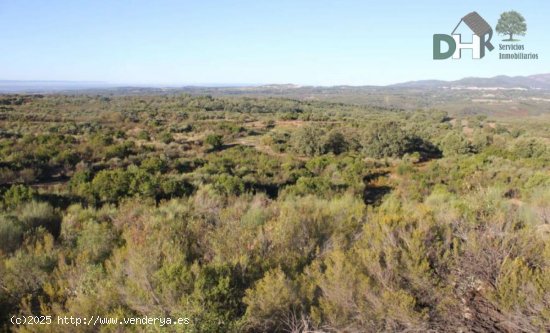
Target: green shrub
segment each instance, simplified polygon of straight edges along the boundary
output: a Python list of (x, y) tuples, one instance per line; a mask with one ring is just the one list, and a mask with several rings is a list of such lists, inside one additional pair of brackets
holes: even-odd
[(0, 215), (0, 257), (2, 253), (9, 253), (15, 251), (21, 245), (23, 238), (24, 228), (22, 224), (16, 218), (8, 216)]
[(446, 156), (461, 155), (471, 153), (472, 149), (470, 144), (463, 134), (454, 131), (447, 134), (443, 139), (440, 145), (444, 155)]
[(305, 126), (294, 132), (292, 138), (292, 146), (294, 151), (300, 154), (307, 156), (315, 156), (320, 155), (325, 153), (325, 146), (323, 138), (324, 134), (324, 130), (314, 126)]
[(3, 194), (3, 200), (4, 204), (8, 207), (15, 207), (25, 202), (32, 201), (36, 194), (32, 188), (22, 185), (13, 185)]
[(285, 188), (285, 192), (303, 196), (304, 195), (313, 194), (318, 195), (322, 197), (328, 195), (331, 190), (331, 183), (326, 178), (322, 177), (301, 177), (297, 180), (296, 184)]
[(238, 195), (244, 192), (244, 183), (239, 177), (223, 174), (216, 178), (214, 184), (214, 188), (220, 193), (228, 195)]
[(164, 173), (167, 169), (167, 164), (166, 160), (155, 156), (156, 157), (152, 157), (142, 160), (141, 163), (141, 168), (145, 170), (150, 173), (159, 173), (157, 172)]
[(223, 145), (223, 138), (221, 135), (215, 134), (209, 134), (206, 138), (204, 142), (210, 146), (212, 150), (216, 150), (222, 147)]
[(278, 332), (288, 328), (285, 322), (294, 314), (293, 311), (298, 312), (300, 303), (297, 293), (296, 287), (292, 281), (286, 277), (279, 267), (266, 273), (264, 277), (255, 284), (254, 288), (248, 289), (243, 300), (247, 306), (245, 317), (247, 325), (255, 330), (265, 332)]
[(338, 155), (347, 151), (349, 145), (344, 135), (340, 132), (336, 130), (332, 130), (334, 131), (329, 132), (325, 140), (325, 151), (334, 153), (334, 154)]
[(174, 141), (172, 134), (169, 132), (162, 132), (159, 136), (159, 141), (164, 142), (162, 143), (168, 144)]
[(414, 140), (403, 130), (401, 128), (399, 124), (394, 122), (383, 122), (381, 123), (375, 123), (370, 126), (365, 133), (362, 144), (364, 152), (369, 156), (374, 158), (395, 157), (401, 157), (406, 153), (414, 151)]
[(33, 201), (21, 206), (20, 211), (19, 218), (25, 229), (31, 229), (43, 227), (55, 236), (59, 236), (61, 225), (61, 217), (50, 204), (43, 202), (37, 202)]
[(144, 130), (140, 130), (137, 136), (138, 139), (148, 141), (150, 140), (150, 136), (148, 132)]
[(129, 194), (131, 178), (129, 174), (123, 170), (118, 169), (116, 170), (103, 170), (97, 173), (91, 184), (92, 186), (93, 192), (101, 201), (105, 202), (116, 203), (121, 198)]

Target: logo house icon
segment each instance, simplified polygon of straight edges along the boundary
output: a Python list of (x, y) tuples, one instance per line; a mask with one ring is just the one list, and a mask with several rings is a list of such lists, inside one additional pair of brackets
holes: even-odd
[[(433, 58), (438, 60), (447, 59), (452, 56), (453, 59), (461, 59), (461, 50), (466, 49), (472, 49), (472, 59), (482, 59), (485, 55), (485, 47), (491, 51), (495, 48), (490, 42), (493, 35), (492, 27), (475, 11), (468, 14), (461, 19), (451, 34), (452, 35), (440, 34), (435, 34), (433, 37)], [(472, 43), (462, 43), (462, 35), (456, 32), (463, 22), (473, 33), (472, 36)], [(445, 52), (441, 52), (441, 43), (444, 42), (448, 45), (448, 50)]]

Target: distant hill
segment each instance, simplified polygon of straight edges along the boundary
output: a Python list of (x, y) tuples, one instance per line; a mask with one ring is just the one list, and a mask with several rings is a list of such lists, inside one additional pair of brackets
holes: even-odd
[(487, 78), (469, 77), (454, 81), (430, 80), (411, 81), (384, 86), (303, 86), (291, 84), (280, 84), (258, 85), (237, 84), (233, 85), (227, 84), (222, 85), (210, 84), (196, 86), (176, 85), (165, 86), (140, 84), (131, 86), (101, 82), (69, 81), (28, 81), (0, 80), (0, 93), (37, 93), (92, 92), (123, 94), (136, 94), (177, 92), (202, 93), (249, 94), (269, 94), (284, 95), (298, 92), (307, 93), (327, 93), (331, 94), (340, 93), (355, 93), (369, 91), (377, 91), (391, 89), (421, 90), (444, 89), (466, 89), (473, 90), (482, 89), (546, 90), (550, 91), (550, 73), (527, 76), (507, 76), (503, 75)]
[(539, 75), (523, 76), (514, 76), (514, 77), (502, 75), (489, 78), (483, 78), (471, 77), (453, 81), (429, 80), (413, 81), (391, 85), (388, 87), (407, 88), (432, 89), (439, 88), (472, 89), (481, 88), (522, 89), (535, 89), (550, 90), (550, 74), (537, 74)]
[(454, 81), (429, 80), (408, 82), (386, 86), (304, 86), (289, 84), (252, 85), (248, 84), (236, 85), (164, 86), (148, 86), (144, 85), (126, 86), (97, 82), (29, 81), (0, 81), (0, 94), (46, 94), (53, 93), (71, 95), (87, 94), (92, 95), (124, 96), (189, 94), (193, 95), (228, 96), (259, 98), (267, 97), (361, 105), (394, 110), (425, 110), (436, 109), (446, 111), (453, 115), (473, 115), (477, 114), (514, 117), (530, 115), (550, 114), (550, 74), (541, 74), (537, 75), (512, 77), (506, 76), (498, 76), (491, 78), (466, 78)]

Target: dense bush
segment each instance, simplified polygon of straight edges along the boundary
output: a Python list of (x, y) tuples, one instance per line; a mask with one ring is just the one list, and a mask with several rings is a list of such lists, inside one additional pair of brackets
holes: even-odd
[(214, 134), (210, 134), (206, 137), (205, 142), (205, 143), (209, 145), (212, 148), (210, 149), (216, 150), (220, 148), (223, 144), (223, 137), (220, 135)]
[(310, 126), (306, 126), (296, 131), (292, 139), (293, 141), (292, 145), (294, 150), (296, 153), (308, 156), (314, 156), (319, 155), (325, 153), (326, 149), (325, 145), (323, 141), (324, 131), (318, 127)]
[(445, 156), (449, 156), (463, 154), (467, 154), (472, 152), (472, 148), (468, 140), (460, 133), (453, 132), (449, 132), (442, 140), (441, 144), (441, 148)]
[(28, 229), (41, 227), (47, 230), (55, 236), (59, 235), (61, 224), (61, 217), (49, 203), (32, 201), (20, 207), (20, 214), (19, 212), (18, 217), (25, 229)]
[(15, 207), (25, 202), (31, 201), (36, 195), (35, 191), (30, 188), (23, 185), (12, 185), (3, 195), (3, 202), (5, 206), (10, 207)]
[(0, 215), (0, 253), (7, 253), (11, 252), (15, 250), (20, 246), (23, 239), (24, 227), (21, 222), (16, 219), (15, 217), (11, 216)]

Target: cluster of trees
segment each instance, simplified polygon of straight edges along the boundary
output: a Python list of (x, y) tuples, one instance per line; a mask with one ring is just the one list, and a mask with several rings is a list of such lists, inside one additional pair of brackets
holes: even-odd
[[(0, 329), (22, 332), (66, 331), (68, 326), (13, 326), (8, 322), (11, 315), (138, 317), (186, 317), (192, 319), (185, 332), (325, 332), (470, 331), (541, 332), (550, 330), (550, 152), (546, 130), (524, 123), (496, 124), (482, 117), (451, 120), (445, 113), (358, 109), (354, 106), (275, 99), (193, 97), (185, 96), (77, 96), (5, 97), (0, 134), (0, 169), (5, 178), (0, 179)], [(98, 327), (80, 326), (77, 331), (96, 332)], [(24, 178), (26, 168), (34, 170), (36, 177)], [(103, 326), (101, 331), (115, 331), (121, 328)], [(66, 113), (62, 120), (55, 111), (57, 107)], [(180, 331), (183, 327), (166, 327), (166, 331)]]
[[(327, 130), (317, 125), (307, 125), (297, 130), (285, 142), (279, 133), (274, 133), (270, 143), (278, 150), (284, 150), (280, 145), (286, 143), (292, 151), (305, 156), (316, 156), (331, 153), (337, 155), (347, 152), (359, 152), (376, 159), (387, 158), (400, 158), (407, 154), (417, 153), (426, 159), (437, 157), (442, 154), (440, 149), (432, 143), (422, 138), (411, 131), (406, 131), (401, 123), (394, 121), (376, 121), (367, 123), (361, 128), (351, 128), (344, 125)], [(444, 142), (443, 146), (447, 147), (451, 145)]]
[(173, 177), (160, 175), (159, 173), (151, 173), (150, 169), (142, 168), (132, 165), (125, 170), (121, 169), (109, 170), (102, 170), (93, 176), (88, 170), (76, 172), (69, 183), (69, 192), (89, 204), (97, 205), (104, 203), (117, 203), (122, 199), (126, 197), (137, 196), (157, 200), (178, 197), (188, 194), (192, 191), (192, 186), (184, 180)]

